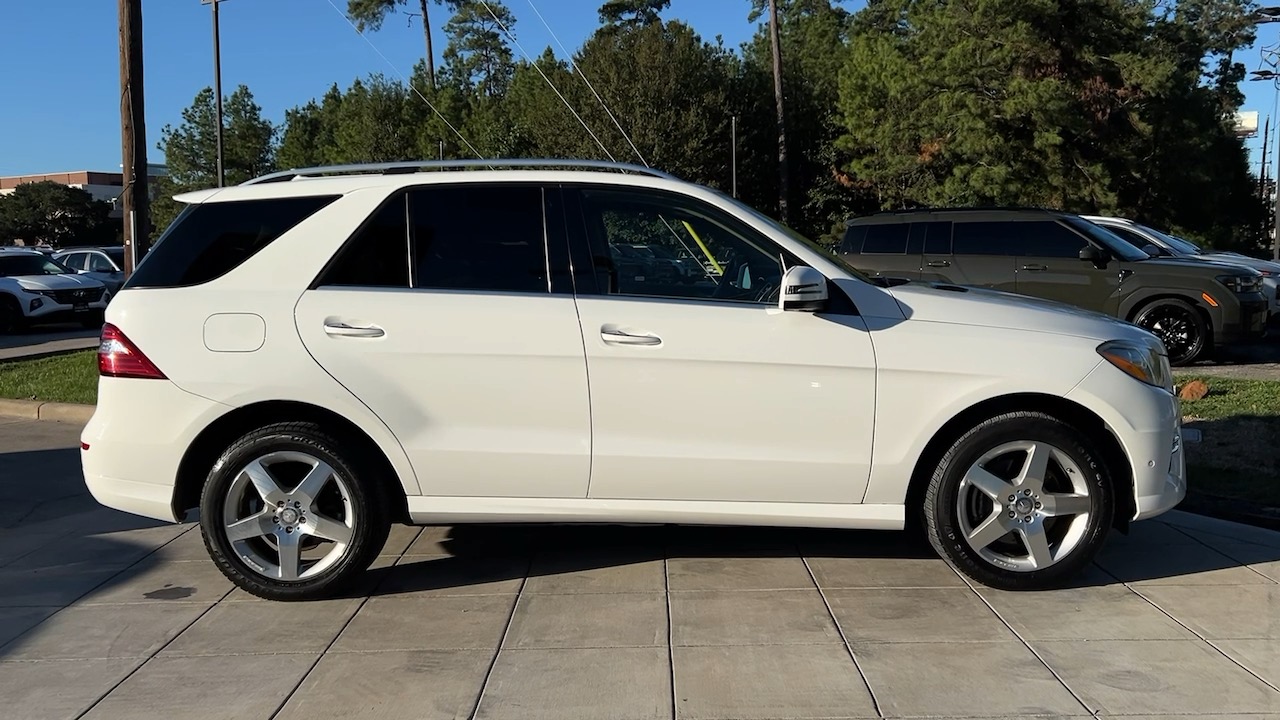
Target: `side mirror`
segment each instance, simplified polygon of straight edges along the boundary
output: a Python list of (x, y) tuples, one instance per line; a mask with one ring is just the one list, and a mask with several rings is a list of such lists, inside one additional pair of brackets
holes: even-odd
[(1152, 244), (1148, 244), (1143, 247), (1143, 249), (1148, 256), (1154, 258), (1159, 257), (1163, 254), (1160, 248)]
[(1079, 258), (1084, 261), (1089, 261), (1100, 267), (1104, 267), (1111, 259), (1110, 253), (1105, 250), (1092, 245), (1088, 245), (1080, 250), (1079, 254)]
[(811, 267), (798, 265), (789, 268), (783, 276), (779, 304), (780, 309), (784, 311), (801, 311), (814, 312), (822, 310), (826, 305), (828, 300), (827, 279), (822, 273)]

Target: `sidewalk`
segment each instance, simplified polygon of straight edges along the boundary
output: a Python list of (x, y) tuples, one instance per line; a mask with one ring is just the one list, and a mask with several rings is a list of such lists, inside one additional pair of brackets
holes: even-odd
[(0, 692), (7, 716), (113, 718), (348, 718), (379, 717), (592, 720), (650, 718), (996, 717), (1122, 715), (1201, 717), (1280, 712), (1280, 534), (1181, 513), (1135, 525), (1132, 536), (1116, 536), (1076, 588), (1054, 592), (1004, 593), (970, 585), (926, 549), (900, 534), (729, 528), (488, 526), (419, 529), (397, 526), (363, 587), (347, 598), (311, 603), (265, 603), (232, 588), (207, 559), (197, 527), (154, 523), (100, 508), (84, 493), (76, 462), (76, 425), (0, 420)]
[(79, 350), (92, 349), (98, 347), (100, 331), (96, 329), (77, 329), (71, 330), (61, 329), (51, 332), (30, 332), (14, 335), (0, 335), (0, 361), (13, 360), (42, 355)]

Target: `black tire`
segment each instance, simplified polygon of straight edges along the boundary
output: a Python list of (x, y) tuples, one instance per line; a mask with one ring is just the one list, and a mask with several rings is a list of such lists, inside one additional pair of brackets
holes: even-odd
[[(333, 596), (350, 587), (369, 567), (385, 543), (390, 529), (389, 504), (385, 487), (370, 470), (376, 466), (366, 458), (350, 452), (351, 443), (344, 443), (317, 424), (302, 422), (272, 424), (251, 432), (234, 442), (215, 463), (203, 489), (200, 512), (201, 531), (209, 554), (222, 573), (237, 586), (258, 597), (273, 600), (307, 600)], [(341, 558), (313, 577), (295, 581), (270, 578), (252, 569), (234, 549), (225, 529), (223, 515), (231, 483), (249, 462), (270, 453), (283, 451), (302, 452), (322, 460), (347, 481), (354, 521), (351, 540)]]
[[(1112, 480), (1100, 454), (1086, 436), (1052, 416), (1040, 412), (1020, 411), (1000, 415), (978, 424), (955, 441), (943, 456), (931, 478), (925, 495), (923, 512), (928, 539), (939, 555), (960, 572), (983, 585), (1006, 590), (1035, 590), (1061, 586), (1086, 568), (1101, 547), (1111, 527), (1115, 508)], [(959, 501), (962, 480), (970, 468), (985, 454), (1007, 443), (1022, 441), (1046, 443), (1065, 453), (1080, 471), (1081, 479), (1087, 485), (1090, 505), (1084, 531), (1069, 553), (1044, 569), (1016, 570), (996, 565), (971, 547), (961, 531)]]
[(0, 334), (16, 334), (27, 327), (21, 307), (16, 299), (8, 295), (0, 295)]
[(1133, 322), (1159, 337), (1169, 353), (1170, 364), (1174, 366), (1185, 366), (1203, 358), (1210, 346), (1210, 327), (1201, 312), (1184, 300), (1169, 298), (1155, 301), (1141, 308), (1134, 318)]

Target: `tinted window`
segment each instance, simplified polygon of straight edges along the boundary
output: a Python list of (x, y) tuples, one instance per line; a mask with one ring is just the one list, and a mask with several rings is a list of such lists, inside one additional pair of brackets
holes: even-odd
[(924, 224), (927, 229), (924, 244), (924, 253), (934, 255), (948, 255), (952, 253), (952, 222), (931, 222)]
[(92, 272), (109, 273), (114, 272), (115, 268), (109, 259), (104, 255), (94, 253), (87, 255), (87, 270)]
[(582, 192), (583, 216), (591, 248), (596, 282), (604, 294), (649, 296), (759, 303), (775, 303), (782, 275), (782, 256), (790, 263), (799, 262), (768, 239), (715, 208), (688, 198), (640, 191), (600, 189)]
[(1140, 249), (1144, 248), (1148, 244), (1152, 244), (1147, 239), (1136, 233), (1126, 228), (1107, 225), (1106, 227), (1111, 233), (1124, 240), (1134, 247)]
[(868, 228), (867, 225), (849, 226), (840, 248), (840, 254), (861, 254)]
[(62, 257), (59, 261), (65, 266), (73, 270), (81, 270), (85, 269), (85, 253), (73, 253)]
[(124, 268), (124, 247), (112, 247), (105, 250), (106, 255), (113, 261), (118, 268)]
[(1017, 230), (1018, 223), (984, 222), (955, 222), (953, 230), (953, 252), (957, 255), (1011, 255), (1015, 253)]
[(1088, 244), (1086, 240), (1059, 223), (1048, 221), (1009, 224), (1018, 227), (1020, 231), (1017, 246), (1019, 255), (1026, 256), (1064, 258), (1078, 258), (1080, 250)]
[(406, 195), (402, 193), (392, 198), (360, 227), (335, 258), (318, 285), (409, 288), (409, 242)]
[(537, 186), (518, 186), (467, 186), (423, 188), (410, 192), (410, 218), (415, 288), (548, 293), (545, 228), (542, 189)]
[(59, 275), (68, 274), (69, 270), (58, 262), (39, 254), (16, 253), (0, 255), (0, 277), (51, 275)]
[(304, 197), (206, 203), (187, 206), (146, 256), (127, 283), (127, 287), (175, 287), (195, 285), (211, 281), (233, 270), (289, 230), (335, 200), (336, 196)]
[(862, 250), (863, 254), (905, 254), (911, 225), (904, 223), (869, 226)]
[(1108, 230), (1091, 222), (1075, 216), (1067, 216), (1064, 221), (1079, 232), (1111, 251), (1114, 256), (1121, 260), (1134, 262), (1149, 259), (1146, 253), (1133, 247)]

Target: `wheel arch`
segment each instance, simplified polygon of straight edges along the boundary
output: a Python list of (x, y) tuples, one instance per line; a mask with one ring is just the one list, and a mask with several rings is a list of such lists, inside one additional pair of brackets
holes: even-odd
[(351, 441), (360, 453), (374, 465), (375, 477), (385, 484), (391, 507), (392, 522), (409, 523), (406, 494), (401, 479), (385, 453), (372, 438), (357, 425), (338, 413), (312, 404), (294, 401), (265, 401), (239, 407), (219, 417), (202, 430), (189, 445), (180, 462), (175, 480), (172, 508), (176, 518), (182, 520), (190, 510), (198, 506), (208, 471), (224, 450), (236, 439), (257, 428), (280, 422), (313, 422)]
[(1206, 344), (1212, 344), (1215, 330), (1214, 318), (1211, 312), (1199, 298), (1168, 292), (1161, 292), (1136, 299), (1124, 314), (1124, 319), (1129, 322), (1134, 322), (1138, 314), (1144, 309), (1158, 302), (1166, 300), (1176, 300), (1184, 302), (1192, 306), (1200, 315), (1206, 326)]
[(930, 478), (946, 450), (965, 432), (983, 421), (1009, 412), (1030, 411), (1046, 413), (1085, 433), (1096, 445), (1106, 465), (1115, 490), (1116, 502), (1115, 527), (1127, 533), (1129, 519), (1135, 511), (1133, 472), (1124, 449), (1101, 417), (1085, 406), (1062, 397), (1046, 394), (1025, 392), (999, 396), (981, 401), (961, 411), (946, 422), (934, 433), (914, 465), (906, 495), (907, 527), (916, 531), (923, 527), (921, 513)]

